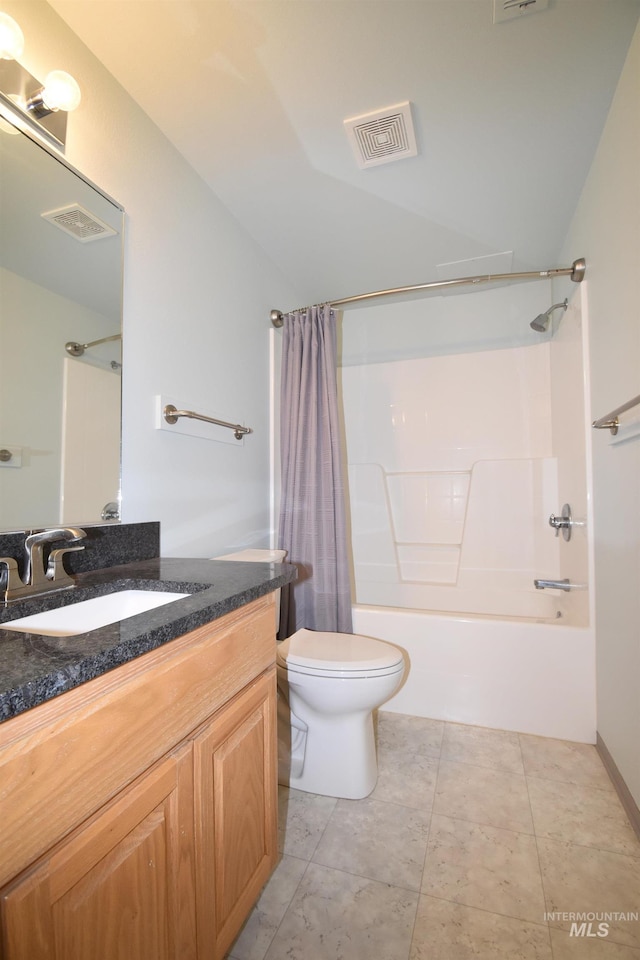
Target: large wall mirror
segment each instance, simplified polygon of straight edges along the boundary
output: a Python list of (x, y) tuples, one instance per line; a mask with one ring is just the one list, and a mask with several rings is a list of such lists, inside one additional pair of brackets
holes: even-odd
[(57, 156), (0, 116), (0, 531), (96, 521), (118, 518), (113, 506), (119, 505), (121, 393), (121, 334), (123, 209)]

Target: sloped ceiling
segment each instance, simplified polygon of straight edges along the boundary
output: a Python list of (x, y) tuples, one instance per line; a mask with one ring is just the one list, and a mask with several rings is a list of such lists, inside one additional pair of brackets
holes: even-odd
[[(596, 148), (640, 10), (639, 0), (550, 0), (548, 9), (494, 25), (491, 0), (129, 0), (50, 0), (51, 4), (168, 137), (309, 302), (439, 278), (438, 265), (513, 251), (513, 257), (487, 260), (487, 272), (474, 263), (464, 273), (489, 272), (497, 262), (515, 270), (536, 270), (555, 265)], [(420, 155), (363, 171), (357, 167), (343, 128), (343, 119), (406, 100), (411, 101)]]

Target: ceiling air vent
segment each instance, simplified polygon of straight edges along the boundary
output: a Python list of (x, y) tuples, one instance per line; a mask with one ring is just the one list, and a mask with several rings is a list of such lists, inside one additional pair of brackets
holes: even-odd
[(368, 168), (408, 157), (416, 156), (418, 152), (412, 120), (410, 102), (404, 102), (386, 108), (344, 120), (344, 125), (358, 164), (362, 168)]
[(42, 217), (70, 235), (80, 242), (85, 243), (105, 237), (114, 235), (118, 232), (99, 218), (78, 204), (72, 205), (41, 214)]
[(548, 8), (549, 0), (494, 0), (494, 10), (493, 20), (494, 24), (500, 22), (518, 18), (524, 15), (540, 11)]

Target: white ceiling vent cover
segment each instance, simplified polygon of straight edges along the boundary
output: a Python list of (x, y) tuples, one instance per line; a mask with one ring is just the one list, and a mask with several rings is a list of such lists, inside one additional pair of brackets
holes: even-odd
[(393, 106), (344, 120), (344, 126), (353, 149), (356, 160), (360, 168), (367, 168), (414, 156), (418, 153), (412, 120), (410, 103), (407, 101)]
[(493, 22), (495, 23), (518, 18), (524, 15), (540, 11), (548, 8), (549, 0), (494, 0)]
[(42, 217), (70, 235), (80, 242), (85, 243), (108, 236), (116, 235), (117, 231), (99, 218), (78, 204), (72, 205), (40, 214)]

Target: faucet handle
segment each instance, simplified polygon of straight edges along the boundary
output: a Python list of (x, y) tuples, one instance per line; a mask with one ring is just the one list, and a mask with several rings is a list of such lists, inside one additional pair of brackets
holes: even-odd
[(64, 527), (60, 528), (50, 528), (34, 533), (28, 535), (25, 540), (25, 550), (28, 552), (34, 545), (53, 542), (58, 540), (71, 541), (77, 541), (85, 538), (87, 535), (84, 529), (77, 527)]
[(561, 529), (565, 541), (569, 541), (571, 538), (572, 527), (574, 523), (572, 516), (570, 505), (565, 503), (562, 508), (562, 512), (560, 517), (553, 514), (549, 517), (549, 525), (554, 528), (556, 537), (558, 537)]
[(46, 578), (57, 584), (73, 583), (72, 579), (65, 569), (63, 562), (63, 557), (66, 553), (81, 551), (85, 549), (84, 545), (69, 547), (52, 550), (49, 556), (46, 572)]
[(75, 542), (86, 537), (86, 531), (78, 527), (49, 528), (26, 536), (24, 545), (25, 551), (25, 570), (24, 577), (26, 585), (41, 591), (43, 587), (48, 588), (47, 580), (48, 574), (44, 567), (44, 545), (58, 541)]
[(565, 526), (565, 524), (561, 517), (557, 517), (556, 515), (552, 513), (549, 518), (549, 525), (555, 529), (555, 536), (558, 537), (561, 529)]
[[(16, 559), (11, 557), (0, 557), (0, 588), (3, 592), (5, 601), (6, 601), (8, 592), (23, 586), (19, 573)], [(6, 569), (6, 574), (3, 569), (3, 564)]]

